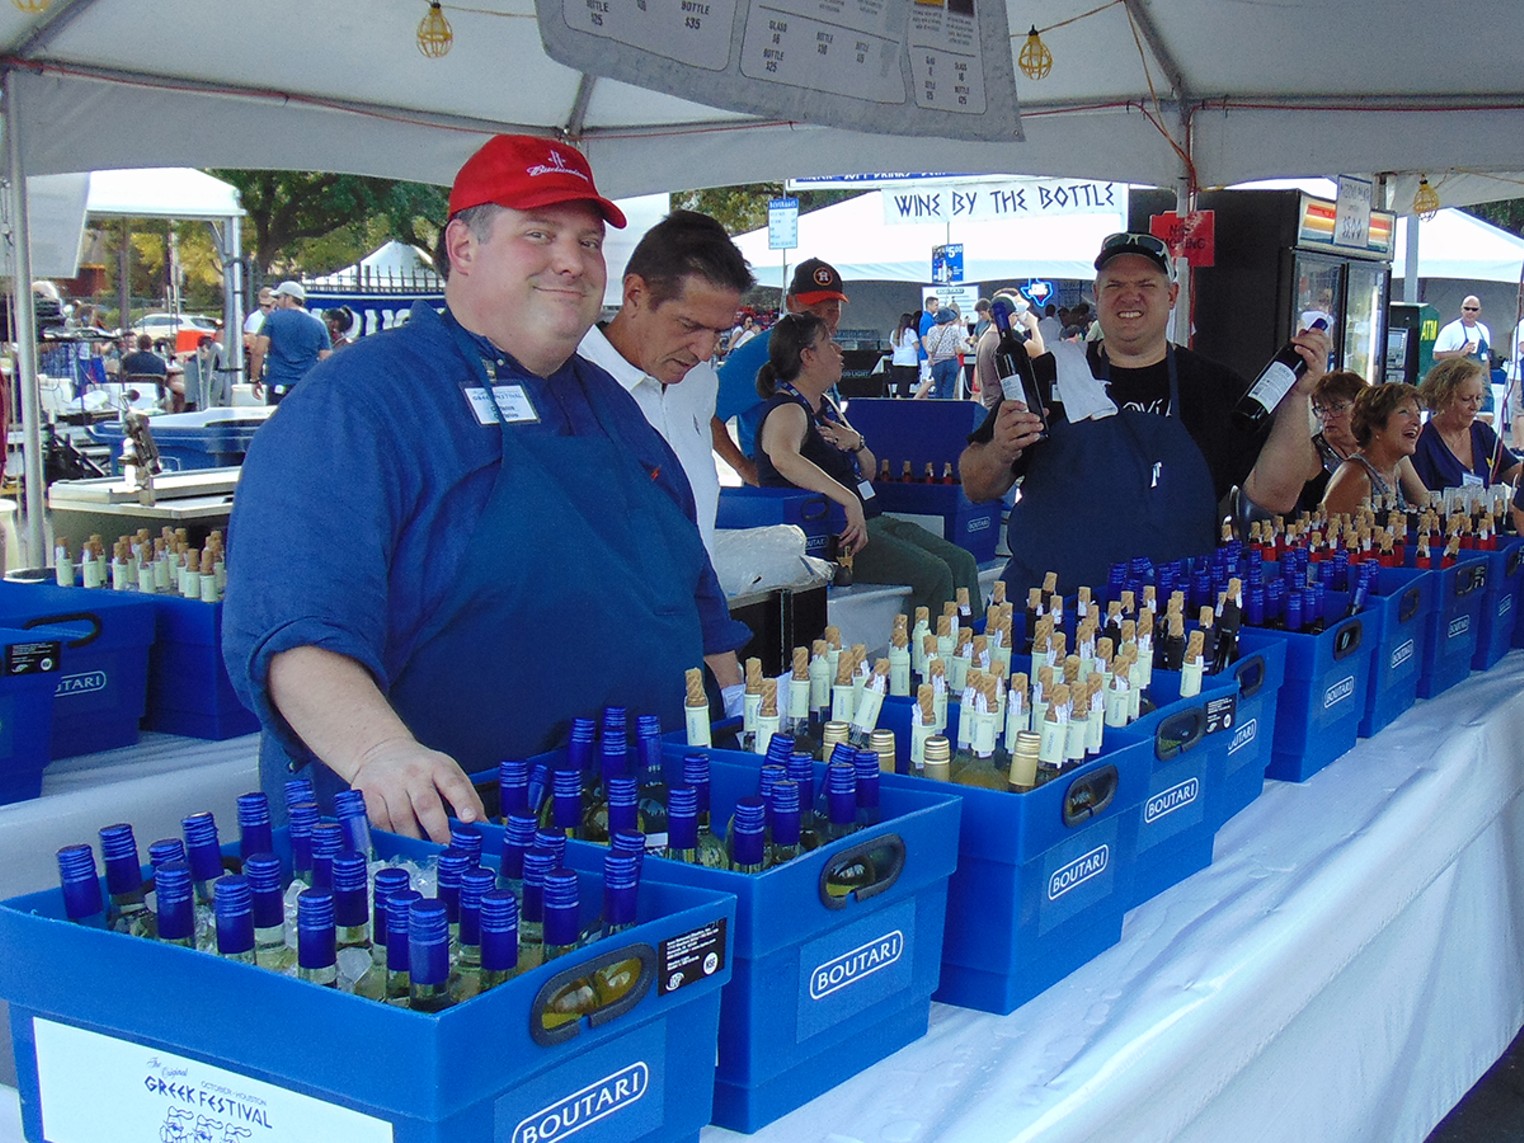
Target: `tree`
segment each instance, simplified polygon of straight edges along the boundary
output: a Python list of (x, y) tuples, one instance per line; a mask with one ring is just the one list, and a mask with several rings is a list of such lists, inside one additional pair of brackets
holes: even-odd
[(402, 241), (426, 247), (431, 246), (447, 214), (447, 190), (432, 185), (325, 172), (213, 170), (211, 174), (238, 187), (247, 214), (245, 246), (258, 271), (268, 273), (277, 265), (296, 267), (302, 244), (347, 228), (364, 229), (373, 218), (384, 218), (388, 233)]
[[(763, 183), (676, 192), (672, 195), (672, 207), (697, 211), (710, 215), (720, 221), (733, 236), (760, 228), (768, 222), (768, 201), (786, 194), (782, 183)], [(798, 191), (801, 214), (856, 196), (859, 192), (842, 190)]]
[(1467, 208), (1467, 211), (1496, 226), (1518, 235), (1524, 235), (1524, 199), (1513, 199), (1476, 204)]

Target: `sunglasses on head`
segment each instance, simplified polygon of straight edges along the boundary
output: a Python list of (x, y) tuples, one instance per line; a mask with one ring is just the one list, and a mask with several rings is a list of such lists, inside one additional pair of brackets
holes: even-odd
[(1157, 254), (1167, 260), (1170, 256), (1169, 249), (1163, 240), (1151, 234), (1132, 232), (1119, 232), (1107, 236), (1102, 243), (1102, 252), (1126, 246), (1137, 246)]

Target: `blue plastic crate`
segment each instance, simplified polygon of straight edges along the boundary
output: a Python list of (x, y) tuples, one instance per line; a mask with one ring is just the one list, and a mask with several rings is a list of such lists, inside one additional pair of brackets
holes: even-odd
[(822, 494), (798, 489), (743, 486), (721, 488), (716, 523), (720, 529), (740, 529), (782, 524), (796, 525), (805, 533), (807, 554), (826, 559), (830, 538), (845, 529), (844, 510)]
[(855, 398), (848, 404), (847, 415), (853, 426), (859, 430), (877, 459), (889, 462), (891, 472), (898, 477), (905, 461), (910, 462), (914, 476), (921, 478), (926, 464), (933, 464), (935, 476), (940, 477), (946, 464), (956, 464), (967, 442), (967, 438), (985, 418), (986, 411), (980, 403), (968, 401), (913, 401), (882, 398)]
[[(1317, 634), (1276, 631), (1268, 632), (1286, 642), (1286, 680), (1281, 692), (1267, 777), (1301, 782), (1349, 750), (1356, 741), (1359, 721), (1364, 715), (1371, 677), (1374, 642), (1373, 619), (1364, 612), (1329, 624), (1325, 631)], [(1327, 598), (1334, 615), (1347, 607), (1348, 595), (1329, 591)]]
[(58, 639), (40, 639), (32, 633), (0, 628), (0, 805), (39, 797), (43, 772), (50, 759), (49, 749), (53, 729), (55, 680), (61, 672), (62, 644)]
[(1239, 632), (1239, 659), (1230, 670), (1238, 689), (1236, 719), (1225, 753), (1223, 780), (1209, 789), (1208, 813), (1221, 825), (1252, 803), (1263, 792), (1266, 769), (1269, 765), (1286, 669), (1286, 642), (1251, 628), (1244, 628)]
[(64, 669), (57, 676), (50, 755), (54, 759), (136, 744), (146, 705), (148, 653), (155, 634), (155, 611), (151, 596), (100, 589), (62, 588), (46, 583), (0, 581), (0, 624), (32, 632), (39, 638), (58, 639), (64, 642)]
[(156, 639), (150, 651), (147, 704), (143, 725), (145, 729), (198, 738), (220, 740), (258, 731), (258, 718), (241, 703), (226, 670), (221, 651), (222, 605), (168, 595), (155, 595)]
[(980, 562), (994, 558), (1000, 530), (1000, 521), (1003, 502), (995, 501), (976, 503), (969, 500), (960, 485), (891, 482), (875, 482), (876, 497), (884, 511), (900, 515), (914, 515), (940, 518), (940, 527), (930, 523), (927, 530), (969, 551)]
[[(264, 410), (236, 410), (221, 408), (187, 413), (151, 417), (149, 425), (164, 468), (169, 472), (241, 465), (257, 428), (265, 423), (268, 413)], [(113, 464), (119, 468), (125, 434), (120, 423), (102, 422), (87, 427), (91, 437), (111, 447)]]
[[(754, 876), (647, 857), (642, 881), (687, 884), (734, 894), (737, 900), (732, 980), (723, 989), (712, 1122), (736, 1130), (753, 1132), (925, 1034), (938, 972), (949, 879), (956, 861), (960, 805), (949, 789), (916, 782), (910, 787), (884, 788), (881, 801), (883, 822)], [(721, 834), (738, 798), (756, 792), (761, 755), (714, 749), (706, 752), (711, 760), (711, 812), (715, 833)], [(861, 859), (873, 855), (889, 870), (869, 890), (845, 899), (830, 898), (824, 891), (826, 872)], [(692, 749), (669, 738), (662, 750), (668, 782), (680, 782), (683, 756)], [(846, 966), (822, 987), (811, 987), (819, 972), (835, 966)], [(501, 845), (501, 830), (487, 826), (489, 852)], [(473, 775), (478, 786), (495, 782), (496, 774)], [(851, 971), (852, 956), (859, 956), (861, 971)], [(817, 790), (825, 769), (816, 764)], [(569, 849), (596, 849), (573, 841)]]
[[(727, 946), (709, 974), (693, 971), (673, 990), (667, 969), (682, 962), (689, 937), (720, 947), (734, 927), (734, 898), (697, 887), (643, 882), (639, 893), (638, 926), (613, 941), (595, 943), (437, 1015), (411, 1012), (200, 953), (67, 923), (56, 890), (0, 903), (0, 938), (8, 952), (0, 966), (0, 994), (9, 1000), (25, 1132), (42, 1140), (50, 1107), (83, 1100), (108, 1108), (123, 1138), (159, 1138), (158, 1132), (130, 1133), (177, 1102), (220, 1120), (232, 1119), (231, 1102), (251, 1092), (290, 1137), (405, 1143), (459, 1143), (560, 1138), (620, 1143), (630, 1140), (695, 1140), (708, 1117), (721, 988), (731, 973)], [(586, 974), (593, 961), (634, 958), (642, 962), (641, 980), (617, 1006), (546, 1034), (536, 1016), (558, 981)], [(60, 1045), (80, 1041), (97, 1054), (89, 1090), (38, 1077), (58, 1065)], [(584, 898), (594, 896), (601, 854), (568, 852), (567, 865), (583, 874)], [(378, 849), (419, 853), (429, 847), (377, 833)], [(320, 1101), (324, 1108), (292, 1107), (291, 1099)], [(245, 1114), (261, 1105), (242, 1098)]]
[(1472, 667), (1477, 670), (1486, 670), (1502, 658), (1513, 644), (1517, 628), (1518, 611), (1517, 602), (1521, 585), (1524, 581), (1524, 539), (1514, 537), (1504, 539), (1496, 550), (1487, 554), (1488, 574), (1483, 602), (1479, 610), (1480, 627)]
[(1117, 732), (1120, 741), (1143, 741), (1151, 767), (1142, 804), (1127, 818), (1123, 849), (1132, 855), (1122, 895), (1125, 910), (1148, 900), (1211, 863), (1214, 839), (1222, 821), (1211, 810), (1222, 801), (1214, 792), (1223, 785), (1236, 714), (1238, 687), (1233, 676), (1206, 676), (1199, 694), (1190, 698), (1179, 697), (1180, 675), (1172, 671), (1155, 670), (1149, 690), (1155, 709)]
[(1417, 697), (1420, 672), (1429, 635), (1429, 625), (1438, 578), (1434, 573), (1417, 569), (1383, 568), (1379, 573), (1370, 608), (1375, 641), (1371, 681), (1364, 715), (1358, 725), (1359, 736), (1372, 737), (1412, 705)]
[(1432, 698), (1469, 676), (1476, 651), (1488, 578), (1488, 561), (1486, 555), (1462, 556), (1452, 567), (1436, 571), (1435, 602), (1427, 621), (1428, 632), (1421, 663), (1417, 691), (1419, 697)]

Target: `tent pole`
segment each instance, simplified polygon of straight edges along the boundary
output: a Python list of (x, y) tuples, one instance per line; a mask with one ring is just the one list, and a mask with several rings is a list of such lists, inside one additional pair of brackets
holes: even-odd
[(4, 111), (10, 181), (10, 206), (15, 254), (15, 336), (17, 348), (16, 365), (22, 405), (25, 502), (25, 566), (43, 566), (46, 562), (44, 535), (44, 502), (45, 490), (40, 429), (40, 391), (37, 362), (35, 305), (31, 287), (30, 237), (28, 224), (26, 179), (21, 157), (14, 69), (5, 73), (3, 85)]
[(223, 257), (225, 299), (224, 306), (224, 327), (226, 342), (223, 348), (227, 367), (236, 371), (231, 376), (233, 380), (241, 380), (244, 367), (244, 351), (242, 338), (244, 281), (241, 245), (241, 217), (228, 216), (225, 230), (226, 242)]
[(1405, 269), (1403, 283), (1403, 301), (1411, 303), (1418, 303), (1419, 254), (1421, 218), (1415, 213), (1409, 216), (1409, 223), (1406, 229)]

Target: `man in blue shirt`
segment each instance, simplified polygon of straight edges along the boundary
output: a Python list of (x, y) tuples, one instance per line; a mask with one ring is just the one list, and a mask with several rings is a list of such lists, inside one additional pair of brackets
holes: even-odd
[(281, 283), (274, 292), (274, 308), (266, 317), (254, 340), (249, 366), (255, 396), (260, 397), (262, 389), (262, 372), (267, 366), (268, 375), (263, 377), (263, 383), (268, 385), (267, 404), (277, 405), (312, 368), (331, 354), (331, 340), (325, 323), (305, 309), (305, 289), (297, 282), (288, 280)]
[(483, 808), (468, 776), (561, 745), (571, 718), (614, 704), (659, 716), (666, 730), (683, 725), (684, 669), (708, 663), (722, 687), (741, 681), (735, 654), (751, 633), (731, 618), (695, 525), (693, 499), (677, 458), (616, 380), (575, 353), (601, 306), (606, 276), (602, 247), (605, 223), (625, 225), (619, 207), (598, 195), (586, 160), (570, 146), (534, 137), (496, 136), (469, 160), (456, 177), (440, 245), (446, 311), (419, 302), (404, 325), (360, 341), (316, 368), (255, 438), (243, 467), (230, 530), (223, 655), (240, 696), (262, 719), (261, 778), (267, 793), (310, 761), (320, 800), (344, 783), (362, 791), (373, 823), (409, 835), (448, 839), (447, 814), (479, 821)]

